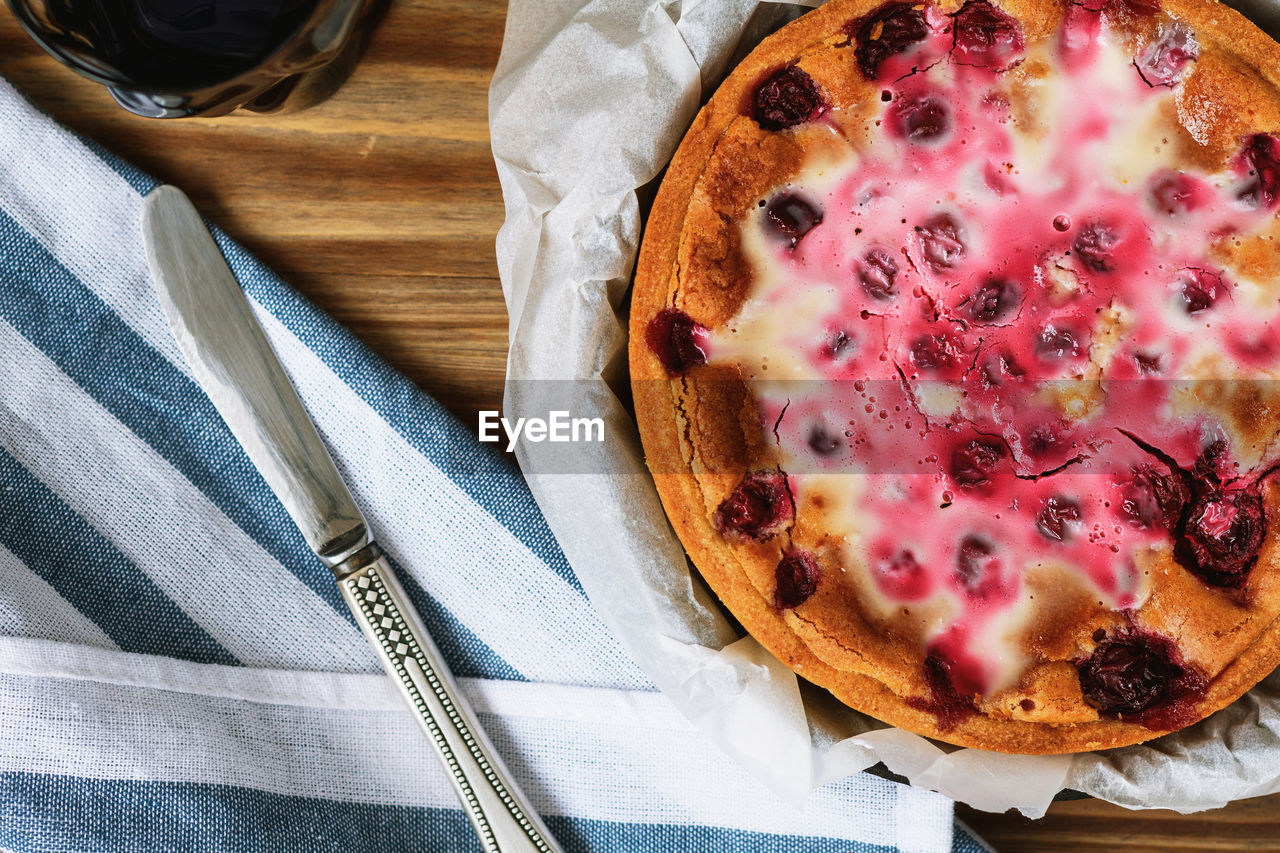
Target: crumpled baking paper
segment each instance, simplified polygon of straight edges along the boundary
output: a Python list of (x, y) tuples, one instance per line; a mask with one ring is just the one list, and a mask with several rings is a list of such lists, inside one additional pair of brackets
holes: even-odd
[[(801, 4), (744, 0), (511, 0), (501, 56), (490, 88), (491, 141), (507, 211), (497, 242), (497, 258), (510, 318), (510, 345), (504, 415), (547, 418), (553, 408), (605, 422), (604, 444), (520, 443), (516, 452), (534, 495), (595, 607), (644, 671), (693, 722), (782, 796), (799, 804), (813, 787), (881, 763), (900, 776), (979, 808), (1041, 816), (1059, 791), (1067, 787), (1131, 808), (1165, 807), (1189, 813), (1280, 790), (1280, 676), (1272, 675), (1240, 701), (1196, 726), (1144, 745), (1076, 756), (1016, 756), (942, 746), (853, 712), (798, 678), (750, 638), (740, 638), (690, 565), (664, 514), (644, 463), (636, 428), (623, 403), (627, 399), (625, 299), (641, 234), (643, 203), (699, 107), (728, 69), (765, 35), (805, 10)], [(1277, 12), (1268, 0), (1241, 0), (1264, 26)]]

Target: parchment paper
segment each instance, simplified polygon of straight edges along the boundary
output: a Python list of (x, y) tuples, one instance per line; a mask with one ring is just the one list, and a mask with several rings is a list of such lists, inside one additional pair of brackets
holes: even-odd
[[(978, 808), (1041, 816), (1058, 790), (1069, 787), (1129, 807), (1165, 807), (1190, 812), (1280, 790), (1280, 676), (1273, 675), (1240, 701), (1196, 726), (1146, 745), (1072, 757), (1011, 756), (939, 745), (850, 711), (824, 692), (804, 684), (749, 637), (740, 639), (689, 565), (669, 526), (644, 465), (636, 428), (626, 411), (626, 293), (641, 232), (641, 204), (697, 111), (731, 63), (778, 25), (804, 11), (798, 4), (731, 0), (511, 0), (501, 57), (490, 90), (491, 135), (507, 216), (497, 240), (497, 258), (511, 322), (505, 415), (546, 417), (552, 407), (605, 420), (607, 440), (601, 445), (520, 444), (516, 453), (538, 502), (594, 606), (654, 683), (700, 728), (786, 799), (800, 803), (812, 788), (882, 761), (891, 771)], [(1246, 0), (1258, 15), (1271, 0)]]

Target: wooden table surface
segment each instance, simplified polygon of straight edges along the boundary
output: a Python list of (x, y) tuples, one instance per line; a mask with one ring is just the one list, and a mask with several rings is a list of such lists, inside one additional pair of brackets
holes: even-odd
[[(338, 94), (323, 105), (298, 114), (163, 122), (136, 118), (118, 108), (103, 89), (74, 75), (38, 50), (6, 11), (0, 11), (0, 73), (56, 118), (159, 178), (185, 188), (201, 211), (467, 423), (475, 424), (478, 409), (500, 407), (508, 323), (494, 257), (494, 240), (504, 209), (488, 142), (487, 86), (500, 51), (505, 15), (504, 2), (460, 3), (442, 0), (394, 0), (357, 71)], [(959, 813), (1002, 853), (1057, 851), (1152, 853), (1171, 851), (1280, 850), (1280, 794), (1185, 818), (1169, 812), (1131, 812), (1094, 801), (1059, 803), (1040, 822), (961, 809)]]

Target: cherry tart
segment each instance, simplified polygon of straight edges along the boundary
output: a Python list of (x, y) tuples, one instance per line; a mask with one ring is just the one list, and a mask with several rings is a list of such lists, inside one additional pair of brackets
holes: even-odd
[(703, 107), (672, 161), (649, 216), (632, 298), (630, 364), (637, 417), (649, 465), (673, 526), (710, 587), (747, 630), (799, 674), (858, 710), (905, 729), (960, 745), (1018, 753), (1074, 752), (1131, 744), (1192, 724), (1233, 701), (1280, 663), (1280, 523), (1280, 383), (1280, 48), (1234, 11), (1202, 0), (871, 2), (832, 0), (762, 42)]

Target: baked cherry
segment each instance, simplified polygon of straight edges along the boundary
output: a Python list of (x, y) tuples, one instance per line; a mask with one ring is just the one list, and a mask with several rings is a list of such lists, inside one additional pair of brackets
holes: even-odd
[(1149, 189), (1149, 196), (1153, 206), (1158, 212), (1168, 216), (1176, 216), (1188, 213), (1200, 206), (1204, 200), (1204, 192), (1197, 181), (1185, 173), (1169, 170), (1164, 170), (1153, 176)]
[(645, 337), (646, 343), (669, 373), (677, 375), (707, 362), (707, 329), (681, 310), (674, 308), (664, 308), (646, 326)]
[(1139, 351), (1133, 353), (1132, 357), (1139, 373), (1143, 375), (1150, 376), (1159, 375), (1163, 370), (1162, 359), (1159, 354), (1149, 353)]
[(1170, 640), (1153, 634), (1128, 631), (1102, 638), (1089, 657), (1077, 664), (1081, 687), (1085, 700), (1103, 713), (1143, 723), (1159, 723), (1164, 714), (1157, 714), (1163, 707), (1181, 701), (1194, 701), (1205, 689), (1205, 680), (1198, 672), (1181, 663), (1177, 650)]
[(926, 95), (918, 97), (903, 97), (896, 100), (889, 113), (889, 126), (901, 137), (913, 142), (928, 142), (936, 139), (946, 133), (951, 127), (950, 109), (947, 103), (939, 96)]
[(1017, 309), (1020, 299), (1020, 289), (1015, 282), (1004, 279), (992, 279), (982, 284), (966, 303), (966, 312), (970, 320), (979, 325), (989, 325), (998, 323), (1010, 317)]
[(1058, 450), (1063, 439), (1062, 430), (1062, 424), (1056, 424), (1048, 422), (1041, 422), (1029, 428), (1021, 442), (1023, 450), (1033, 458), (1039, 460)]
[(938, 729), (943, 732), (951, 731), (968, 717), (976, 713), (971, 694), (965, 696), (955, 682), (960, 678), (953, 664), (936, 653), (930, 653), (924, 661), (924, 677), (930, 694), (928, 700), (909, 696), (906, 701), (909, 706), (932, 714), (936, 719)]
[(1067, 328), (1049, 323), (1038, 332), (1035, 341), (1035, 353), (1044, 360), (1058, 360), (1078, 357), (1082, 352), (1082, 347), (1074, 332)]
[(1097, 221), (1091, 221), (1082, 226), (1075, 239), (1073, 247), (1075, 253), (1085, 267), (1096, 272), (1107, 272), (1115, 269), (1114, 251), (1119, 242), (1119, 235), (1112, 229)]
[(1275, 138), (1268, 134), (1259, 133), (1248, 137), (1236, 159), (1236, 170), (1247, 174), (1249, 180), (1237, 197), (1255, 206), (1270, 209), (1280, 200), (1280, 155)]
[(1149, 86), (1173, 87), (1177, 82), (1185, 65), (1199, 56), (1199, 46), (1191, 32), (1180, 22), (1175, 21), (1172, 25), (1164, 28), (1159, 37), (1148, 45), (1135, 59), (1135, 65), (1142, 79)]
[(822, 346), (822, 353), (827, 357), (833, 360), (840, 358), (849, 351), (853, 344), (853, 338), (844, 330), (836, 330), (828, 335)]
[(775, 577), (776, 581), (775, 604), (779, 609), (793, 609), (808, 600), (816, 592), (820, 578), (820, 571), (816, 560), (813, 555), (803, 550), (793, 548), (786, 550), (776, 568)]
[(918, 338), (912, 343), (910, 351), (910, 361), (917, 369), (927, 371), (938, 371), (955, 368), (959, 365), (963, 346), (951, 334), (943, 333), (924, 335)]
[(980, 366), (980, 378), (984, 387), (989, 389), (1003, 386), (1007, 380), (1020, 378), (1025, 376), (1025, 372), (1017, 363), (1011, 355), (1006, 352), (992, 353), (987, 354), (983, 359)]
[(926, 264), (935, 272), (939, 272), (956, 267), (967, 251), (960, 223), (951, 215), (944, 212), (932, 216), (915, 229), (920, 241), (922, 255)]
[(1224, 469), (1229, 462), (1228, 445), (1225, 439), (1219, 438), (1205, 444), (1192, 466), (1191, 475), (1194, 480), (1212, 484), (1216, 486), (1222, 482)]
[(810, 430), (807, 441), (809, 448), (819, 456), (828, 457), (836, 454), (845, 443), (841, 436), (827, 430), (822, 424), (814, 424)]
[(1048, 539), (1061, 542), (1066, 540), (1070, 534), (1071, 523), (1080, 521), (1082, 517), (1080, 505), (1074, 500), (1061, 496), (1052, 496), (1046, 499), (1036, 518), (1037, 530)]
[(1187, 569), (1212, 585), (1233, 588), (1241, 586), (1254, 563), (1265, 537), (1267, 521), (1261, 497), (1255, 490), (1219, 491), (1214, 489), (1199, 497), (1187, 510), (1184, 529), (1174, 548), (1175, 559)]
[(1000, 560), (992, 543), (980, 536), (970, 534), (961, 541), (956, 558), (956, 578), (967, 595), (975, 599), (986, 599), (992, 596), (1002, 583)]
[(778, 131), (818, 118), (826, 111), (827, 105), (816, 84), (806, 72), (793, 65), (777, 71), (764, 80), (756, 90), (752, 102), (752, 116), (762, 129)]
[(929, 576), (912, 551), (903, 548), (890, 558), (879, 562), (877, 579), (882, 591), (896, 601), (919, 601), (928, 595), (932, 587)]
[(856, 42), (855, 57), (860, 70), (867, 79), (872, 80), (877, 77), (880, 65), (887, 58), (906, 51), (917, 43), (925, 39), (929, 32), (923, 5), (895, 0), (879, 7), (863, 17), (852, 22), (846, 27), (846, 31)]
[(822, 222), (823, 214), (821, 209), (800, 195), (793, 193), (782, 193), (769, 202), (765, 210), (765, 229), (773, 238), (794, 248), (801, 239), (815, 227)]
[(1178, 294), (1184, 309), (1189, 314), (1194, 314), (1211, 308), (1224, 291), (1221, 276), (1201, 269), (1188, 269), (1180, 271), (1177, 283)]
[(872, 249), (866, 253), (858, 267), (858, 278), (862, 288), (871, 297), (880, 300), (887, 300), (896, 295), (895, 283), (898, 273), (898, 265), (890, 254), (880, 249)]
[(1024, 49), (1023, 37), (1019, 26), (1013, 18), (984, 0), (970, 0), (954, 16), (953, 43), (952, 56), (958, 64), (988, 68), (999, 71), (1008, 70)]
[(771, 536), (792, 519), (794, 512), (793, 500), (785, 474), (776, 470), (749, 472), (729, 496), (720, 504), (715, 514), (716, 527), (722, 535), (753, 540), (762, 540)]
[(993, 437), (982, 436), (965, 442), (956, 447), (951, 454), (949, 472), (953, 481), (961, 488), (971, 489), (988, 484), (992, 475), (1009, 454), (1003, 441)]
[(1154, 528), (1158, 526), (1174, 532), (1178, 527), (1183, 508), (1190, 499), (1190, 493), (1187, 485), (1180, 473), (1160, 472), (1150, 465), (1140, 465), (1133, 470), (1130, 480), (1124, 487), (1119, 507), (1121, 514), (1135, 526), (1141, 528)]

